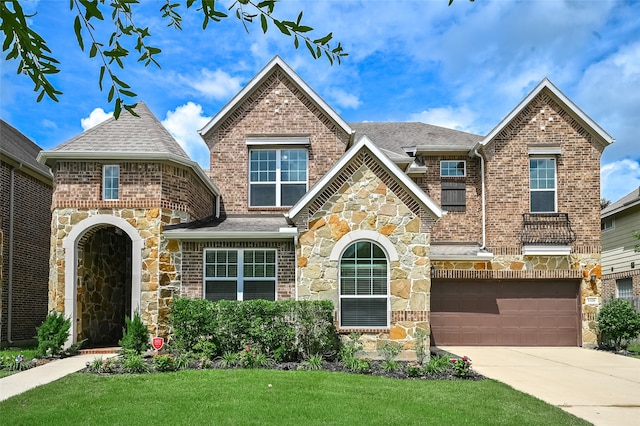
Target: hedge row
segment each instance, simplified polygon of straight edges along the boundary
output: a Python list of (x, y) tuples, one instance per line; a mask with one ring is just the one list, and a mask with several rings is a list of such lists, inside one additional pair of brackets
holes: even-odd
[(336, 355), (339, 349), (339, 341), (333, 320), (333, 304), (329, 301), (276, 301), (256, 300), (240, 302), (236, 301), (223, 301), (215, 302), (199, 299), (175, 299), (171, 304), (170, 324), (172, 331), (171, 342), (176, 348), (197, 353), (205, 353), (211, 356), (219, 356), (231, 352), (236, 353), (251, 345), (257, 346), (263, 353), (277, 361), (300, 361), (317, 354), (330, 358)]

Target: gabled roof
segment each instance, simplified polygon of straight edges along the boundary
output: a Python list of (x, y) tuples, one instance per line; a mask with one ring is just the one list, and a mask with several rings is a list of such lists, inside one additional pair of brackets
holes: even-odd
[(482, 140), (473, 147), (472, 152), (476, 152), (481, 146), (485, 146), (492, 140), (539, 94), (544, 91), (577, 121), (586, 129), (605, 147), (614, 142), (616, 140), (605, 131), (557, 88), (548, 78), (544, 78), (495, 128)]
[(387, 170), (423, 207), (432, 212), (433, 215), (438, 218), (442, 217), (444, 213), (438, 205), (409, 177), (383, 153), (381, 149), (372, 142), (367, 136), (363, 136), (354, 144), (324, 176), (284, 215), (288, 218), (294, 218), (322, 192), (326, 187), (361, 150), (366, 148), (375, 156), (377, 157)]
[(640, 188), (636, 188), (631, 192), (620, 199), (614, 202), (601, 211), (601, 217), (603, 218), (608, 217), (635, 206), (640, 205)]
[(365, 135), (381, 148), (407, 157), (407, 147), (416, 152), (435, 151), (468, 152), (478, 142), (482, 140), (482, 136), (419, 122), (364, 122), (362, 123), (350, 123), (351, 128), (356, 132), (356, 141), (361, 135)]
[(49, 151), (41, 151), (38, 157), (38, 161), (44, 164), (51, 165), (60, 160), (100, 160), (104, 161), (115, 160), (166, 161), (177, 163), (192, 169), (209, 188), (214, 194), (219, 195), (220, 191), (197, 163), (191, 159), (150, 110), (144, 102), (138, 102), (135, 110), (137, 117), (124, 110), (117, 120), (113, 117), (80, 134)]
[(38, 154), (41, 150), (41, 148), (19, 131), (5, 121), (0, 119), (0, 154), (9, 158), (17, 163), (27, 167), (38, 174), (50, 181), (52, 177), (51, 172), (47, 167), (37, 161)]
[(248, 84), (198, 132), (204, 136), (219, 125), (255, 91), (263, 82), (276, 68), (280, 68), (289, 78), (296, 85), (330, 118), (350, 136), (353, 132), (349, 126), (320, 96), (297, 75), (279, 56), (275, 56)]

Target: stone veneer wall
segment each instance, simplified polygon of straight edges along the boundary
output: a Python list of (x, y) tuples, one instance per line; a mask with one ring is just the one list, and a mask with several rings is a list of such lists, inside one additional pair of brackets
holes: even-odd
[(401, 199), (403, 194), (395, 193), (364, 163), (352, 173), (344, 174), (339, 190), (329, 197), (321, 208), (309, 215), (307, 230), (300, 233), (298, 253), (298, 299), (331, 300), (337, 309), (339, 305), (339, 261), (329, 260), (329, 256), (337, 242), (350, 232), (362, 230), (376, 232), (387, 238), (397, 250), (398, 260), (389, 262), (391, 316), (389, 329), (355, 330), (364, 333), (365, 350), (372, 351), (390, 340), (402, 343), (404, 349), (413, 349), (415, 331), (420, 330), (429, 331), (428, 319), (430, 292), (429, 230), (422, 229), (422, 222), (419, 215), (421, 209), (412, 204), (413, 212)]
[[(76, 285), (80, 288), (84, 287), (83, 283), (65, 283), (65, 250), (62, 246), (63, 241), (76, 226), (82, 226), (83, 220), (96, 215), (110, 215), (124, 220), (136, 229), (143, 243), (142, 257), (140, 307), (132, 306), (133, 311), (139, 308), (142, 318), (153, 335), (167, 336), (168, 332), (167, 318), (169, 313), (169, 305), (173, 297), (178, 294), (180, 289), (181, 257), (176, 242), (165, 239), (162, 234), (162, 225), (183, 223), (191, 220), (189, 214), (183, 211), (154, 208), (145, 209), (137, 208), (105, 208), (95, 209), (59, 208), (53, 210), (52, 221), (51, 254), (49, 280), (49, 310), (65, 311), (65, 285)], [(83, 279), (82, 274), (78, 274), (79, 280)], [(114, 225), (104, 225), (110, 228)]]
[[(584, 346), (595, 346), (597, 342), (597, 337), (595, 321), (599, 306), (586, 304), (586, 298), (591, 296), (602, 297), (602, 288), (600, 258), (600, 253), (587, 254), (583, 253), (576, 253), (566, 256), (526, 256), (514, 254), (506, 255), (497, 255), (490, 261), (451, 261), (435, 260), (431, 262), (435, 269), (433, 276), (434, 278), (487, 279), (501, 278), (506, 279), (571, 279), (580, 280), (580, 293), (582, 312), (582, 342)], [(596, 281), (592, 283), (590, 277), (596, 275)]]

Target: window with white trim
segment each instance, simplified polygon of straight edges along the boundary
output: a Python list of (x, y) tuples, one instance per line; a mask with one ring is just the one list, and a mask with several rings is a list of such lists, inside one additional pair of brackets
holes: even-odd
[(556, 158), (530, 157), (530, 213), (551, 213), (556, 212)]
[(601, 220), (601, 231), (607, 231), (613, 229), (615, 224), (614, 219), (613, 217), (609, 217)]
[(462, 177), (466, 176), (466, 161), (460, 160), (441, 160), (440, 163), (440, 177)]
[(119, 165), (104, 165), (103, 168), (103, 189), (102, 193), (103, 197), (103, 200), (115, 200), (119, 199)]
[(256, 299), (275, 300), (276, 288), (276, 250), (242, 250), (208, 249), (204, 253), (204, 295), (206, 299), (214, 301), (223, 300), (252, 300)]
[(387, 328), (389, 324), (388, 262), (386, 254), (381, 247), (370, 241), (363, 240), (355, 242), (347, 247), (343, 253), (340, 260), (340, 328)]
[(249, 207), (269, 207), (292, 206), (307, 192), (308, 153), (306, 149), (294, 148), (296, 149), (252, 149), (249, 153)]
[(632, 278), (626, 278), (622, 279), (616, 279), (616, 290), (617, 298), (630, 299), (633, 297), (633, 289)]

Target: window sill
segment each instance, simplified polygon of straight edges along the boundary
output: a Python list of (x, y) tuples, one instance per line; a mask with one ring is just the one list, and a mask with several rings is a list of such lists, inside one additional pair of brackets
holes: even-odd
[(340, 334), (349, 334), (354, 332), (359, 333), (388, 333), (390, 330), (390, 328), (361, 328), (355, 327), (357, 328), (338, 328), (337, 331)]

